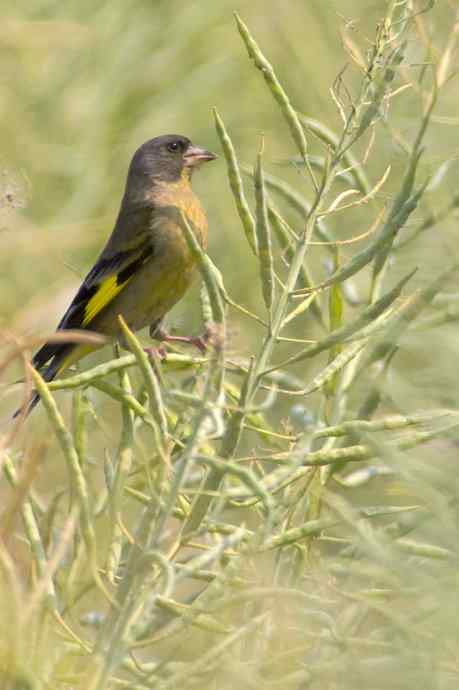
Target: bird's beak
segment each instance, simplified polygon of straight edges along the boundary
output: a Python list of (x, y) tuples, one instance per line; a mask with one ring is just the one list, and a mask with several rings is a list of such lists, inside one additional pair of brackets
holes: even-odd
[(216, 159), (218, 157), (211, 152), (203, 148), (194, 145), (190, 145), (186, 151), (183, 157), (185, 161), (186, 167), (195, 167), (199, 166), (205, 162), (208, 162)]

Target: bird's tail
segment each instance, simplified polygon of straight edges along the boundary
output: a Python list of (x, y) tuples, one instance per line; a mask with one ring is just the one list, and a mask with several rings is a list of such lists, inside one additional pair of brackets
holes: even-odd
[[(32, 360), (32, 365), (38, 370), (42, 377), (46, 382), (50, 382), (63, 372), (70, 366), (94, 348), (85, 345), (61, 344), (46, 344), (36, 353)], [(22, 414), (27, 417), (39, 402), (40, 396), (37, 391), (33, 391), (29, 401), (21, 407), (17, 409), (13, 416), (15, 418)]]
[[(38, 403), (40, 399), (40, 395), (34, 390), (29, 400), (21, 407), (16, 410), (13, 416), (14, 419), (23, 413), (25, 418), (29, 415)], [(46, 382), (52, 381), (59, 373), (59, 368), (60, 364), (56, 358), (43, 370), (39, 372)]]

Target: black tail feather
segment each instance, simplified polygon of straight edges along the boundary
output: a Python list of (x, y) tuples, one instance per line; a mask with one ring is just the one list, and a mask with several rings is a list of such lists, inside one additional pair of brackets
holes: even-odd
[(24, 414), (25, 419), (31, 413), (34, 408), (38, 403), (40, 399), (39, 393), (34, 392), (31, 398), (24, 406), (19, 408), (15, 411), (13, 415), (14, 420), (22, 414)]
[[(57, 351), (55, 351), (52, 360), (44, 370), (40, 371), (41, 375), (46, 382), (52, 381), (58, 373), (63, 361), (67, 356), (72, 346), (66, 345), (60, 345)], [(29, 415), (36, 406), (40, 400), (40, 395), (35, 391), (33, 391), (29, 401), (15, 411), (12, 419), (16, 419), (19, 415), (24, 414), (25, 419)], [(40, 368), (36, 366), (37, 358), (36, 354), (32, 361), (33, 366), (34, 366), (38, 369)]]

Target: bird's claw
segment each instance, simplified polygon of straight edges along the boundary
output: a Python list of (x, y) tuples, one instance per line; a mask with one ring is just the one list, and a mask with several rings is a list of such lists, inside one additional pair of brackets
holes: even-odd
[[(201, 354), (205, 354), (210, 345), (216, 348), (222, 348), (224, 337), (220, 336), (216, 327), (208, 326), (203, 334), (199, 336), (184, 336), (172, 335), (159, 326), (154, 329), (150, 329), (150, 335), (155, 339), (163, 343), (179, 343), (191, 345), (197, 348)], [(160, 346), (160, 348), (147, 348), (159, 353), (163, 359), (166, 353), (165, 349)]]
[(209, 344), (209, 337), (207, 332), (200, 336), (191, 337), (187, 339), (189, 343), (198, 349), (202, 353), (200, 354), (205, 354)]
[(157, 358), (161, 360), (165, 359), (167, 356), (167, 352), (165, 348), (161, 345), (159, 347), (155, 347), (153, 346), (145, 348), (144, 347), (144, 351), (150, 358), (154, 359)]
[(164, 343), (176, 343), (189, 344), (195, 346), (202, 354), (206, 351), (209, 339), (209, 335), (207, 332), (201, 336), (184, 336), (172, 335), (160, 328), (156, 328), (151, 336), (157, 340)]

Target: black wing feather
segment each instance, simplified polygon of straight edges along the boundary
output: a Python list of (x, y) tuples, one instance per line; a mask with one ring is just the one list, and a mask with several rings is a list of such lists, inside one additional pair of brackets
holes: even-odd
[[(141, 265), (153, 255), (153, 246), (148, 240), (139, 255), (139, 248), (126, 252), (119, 252), (108, 259), (104, 259), (103, 254), (88, 274), (58, 325), (57, 330), (82, 329), (88, 329), (89, 326), (82, 326), (86, 307), (91, 298), (96, 294), (100, 284), (108, 275), (117, 274), (117, 284), (122, 284), (141, 267)], [(61, 352), (63, 347), (69, 347), (59, 343), (47, 343), (35, 353), (32, 362), (35, 369), (42, 369), (52, 357)]]

